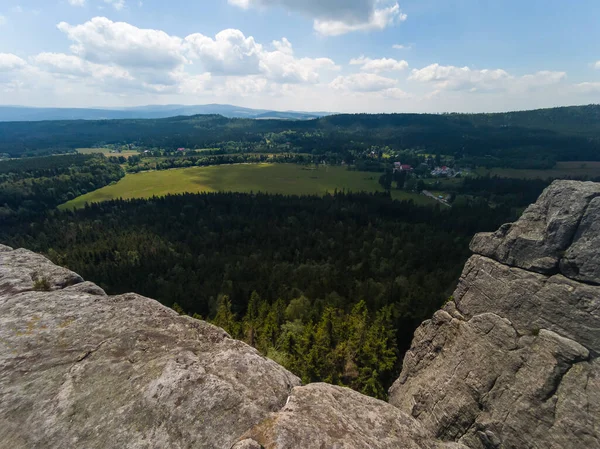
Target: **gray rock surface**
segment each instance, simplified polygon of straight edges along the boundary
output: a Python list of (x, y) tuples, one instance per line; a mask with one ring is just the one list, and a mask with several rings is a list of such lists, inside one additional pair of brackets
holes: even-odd
[(0, 251), (0, 446), (14, 448), (190, 448), (230, 448), (241, 434), (283, 406), (292, 388), (300, 384), (299, 379), (242, 342), (231, 339), (224, 331), (207, 323), (182, 316), (152, 300), (133, 294), (109, 297), (91, 283), (79, 283), (67, 288), (51, 291), (32, 291), (34, 274), (45, 277), (52, 288), (80, 281), (78, 275), (51, 265), (47, 259), (27, 251)]
[(452, 300), (416, 331), (412, 346), (405, 356), (401, 375), (390, 390), (390, 403), (414, 417), (430, 432), (443, 441), (456, 441), (474, 449), (503, 448), (600, 448), (600, 286), (595, 285), (600, 269), (596, 243), (600, 242), (599, 212), (600, 188), (597, 184), (566, 181), (553, 183), (517, 223), (503, 226), (497, 233), (477, 235), (470, 246), (477, 254), (467, 262)]
[(566, 252), (561, 262), (560, 266), (561, 272), (570, 278), (600, 284), (600, 198), (596, 197), (591, 201), (582, 219), (572, 244)]
[[(600, 196), (600, 184), (589, 182), (565, 181), (555, 181), (540, 197), (536, 203), (527, 208), (520, 219), (515, 223), (503, 225), (497, 232), (479, 234), (472, 240), (471, 249), (474, 253), (486, 256), (506, 264), (541, 273), (550, 274), (558, 273), (560, 260), (571, 245), (584, 218), (589, 214), (589, 220), (599, 219), (597, 207), (587, 210), (593, 199)], [(582, 254), (578, 253), (582, 259), (575, 258), (576, 250), (570, 256), (575, 268), (588, 260), (589, 252)], [(584, 247), (583, 241), (579, 249)], [(600, 277), (595, 280), (600, 283)]]
[(318, 448), (369, 449), (387, 448), (422, 449), (467, 449), (461, 444), (436, 442), (426, 430), (411, 417), (385, 402), (368, 397), (349, 389), (321, 383), (317, 383), (294, 388), (285, 406), (247, 433), (243, 438), (250, 438), (266, 448), (273, 449)]

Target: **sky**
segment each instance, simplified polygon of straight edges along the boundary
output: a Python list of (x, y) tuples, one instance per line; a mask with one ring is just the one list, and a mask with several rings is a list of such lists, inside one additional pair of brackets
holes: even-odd
[(489, 112), (596, 103), (600, 103), (600, 0), (297, 0), (0, 0), (0, 104), (48, 107), (122, 107), (155, 104), (233, 104), (247, 107), (283, 110), (349, 112)]

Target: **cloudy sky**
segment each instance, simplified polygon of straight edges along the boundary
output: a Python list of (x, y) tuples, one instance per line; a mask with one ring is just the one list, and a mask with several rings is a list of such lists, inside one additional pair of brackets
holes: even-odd
[(109, 107), (154, 104), (186, 104), (227, 103), (258, 108), (348, 112), (392, 112), (497, 111), (579, 104), (600, 103), (600, 0), (277, 0), (0, 0), (0, 104), (63, 107)]

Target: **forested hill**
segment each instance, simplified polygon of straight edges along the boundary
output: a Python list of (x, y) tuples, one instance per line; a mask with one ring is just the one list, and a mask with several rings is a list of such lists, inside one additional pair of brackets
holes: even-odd
[(16, 157), (23, 155), (65, 151), (102, 144), (133, 143), (143, 146), (175, 148), (179, 147), (194, 148), (217, 147), (233, 141), (248, 145), (264, 142), (285, 143), (290, 151), (320, 153), (367, 149), (373, 146), (388, 146), (395, 149), (417, 149), (432, 153), (447, 154), (459, 158), (489, 158), (501, 161), (531, 161), (551, 166), (556, 160), (600, 160), (600, 104), (540, 110), (494, 114), (343, 114), (305, 121), (231, 119), (218, 115), (179, 116), (165, 119), (131, 120), (12, 122), (0, 123), (0, 152)]

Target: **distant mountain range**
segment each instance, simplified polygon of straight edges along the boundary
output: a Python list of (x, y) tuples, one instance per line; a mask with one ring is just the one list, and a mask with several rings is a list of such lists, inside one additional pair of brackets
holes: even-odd
[(0, 106), (0, 121), (33, 121), (56, 120), (91, 120), (114, 119), (154, 119), (178, 116), (188, 116), (202, 114), (219, 114), (228, 118), (270, 119), (291, 120), (308, 120), (330, 115), (332, 114), (327, 112), (313, 112), (279, 111), (246, 108), (230, 105), (214, 104), (189, 106), (183, 105), (153, 105), (136, 107), (99, 109), (95, 108), (39, 108), (19, 106)]

